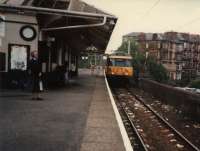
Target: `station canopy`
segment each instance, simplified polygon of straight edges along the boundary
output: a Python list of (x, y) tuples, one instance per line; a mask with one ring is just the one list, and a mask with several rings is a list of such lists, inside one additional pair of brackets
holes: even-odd
[(65, 39), (70, 46), (72, 48), (80, 52), (94, 51), (98, 53), (104, 53), (118, 18), (114, 16), (85, 3), (85, 2), (78, 0), (2, 0), (0, 6), (0, 10), (6, 12), (10, 12), (22, 14), (31, 14), (36, 15), (38, 22), (39, 28), (47, 35), (52, 37), (61, 39)]

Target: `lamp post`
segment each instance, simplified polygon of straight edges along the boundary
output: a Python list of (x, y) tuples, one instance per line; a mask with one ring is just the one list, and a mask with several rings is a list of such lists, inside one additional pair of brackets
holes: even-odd
[(130, 51), (131, 49), (130, 46), (131, 48), (131, 43), (129, 39), (128, 42), (128, 55), (130, 55)]

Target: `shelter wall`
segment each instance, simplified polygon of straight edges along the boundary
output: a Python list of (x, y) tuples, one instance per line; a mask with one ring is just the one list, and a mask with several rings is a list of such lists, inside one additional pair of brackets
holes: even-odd
[[(38, 29), (36, 17), (34, 16), (23, 15), (6, 13), (7, 14), (0, 14), (0, 16), (6, 17), (5, 18), (5, 20), (10, 22), (2, 22), (1, 21), (1, 25), (3, 24), (3, 26), (1, 26), (1, 30), (2, 33), (0, 39), (0, 52), (5, 54), (5, 70), (3, 71), (8, 71), (8, 58), (9, 44), (25, 45), (29, 46), (30, 50), (30, 52), (38, 49), (38, 35), (34, 40), (30, 41), (25, 41), (20, 35), (20, 29), (24, 26), (29, 24), (31, 26), (36, 30), (37, 36), (38, 34)], [(24, 23), (19, 23), (22, 22)], [(9, 21), (13, 21), (11, 22)], [(30, 24), (31, 23), (33, 24)]]

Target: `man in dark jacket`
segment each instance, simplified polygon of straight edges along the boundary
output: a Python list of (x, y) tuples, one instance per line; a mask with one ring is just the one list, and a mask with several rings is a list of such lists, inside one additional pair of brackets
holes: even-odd
[(38, 55), (37, 51), (35, 51), (31, 53), (31, 59), (29, 63), (29, 71), (32, 77), (32, 81), (33, 85), (32, 90), (32, 100), (43, 100), (40, 96), (41, 89), (40, 86), (41, 78), (42, 74), (41, 69), (41, 65), (38, 59)]

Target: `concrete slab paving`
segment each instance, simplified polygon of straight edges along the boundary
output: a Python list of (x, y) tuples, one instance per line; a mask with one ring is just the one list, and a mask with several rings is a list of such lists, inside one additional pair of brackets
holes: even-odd
[(115, 118), (114, 112), (108, 95), (104, 79), (103, 77), (98, 77), (100, 78), (96, 78), (96, 82), (95, 89), (91, 104), (86, 127), (84, 136), (83, 141), (81, 147), (81, 151), (125, 151), (125, 150), (122, 139), (117, 122)]
[(110, 101), (107, 94), (104, 79), (101, 77), (90, 76), (89, 71), (85, 70), (80, 72), (80, 77), (68, 86), (63, 88), (47, 91), (43, 93), (44, 101), (32, 101), (30, 98), (30, 94), (14, 97), (0, 97), (0, 151), (81, 151), (124, 151), (123, 143)]
[(85, 75), (81, 75), (75, 83), (71, 83), (69, 87), (54, 90), (50, 90), (44, 93), (43, 96), (46, 99), (43, 101), (33, 101), (30, 99), (30, 95), (25, 96), (9, 97), (0, 97), (0, 151), (79, 151), (81, 142), (88, 113), (92, 95), (94, 90), (95, 82), (95, 77), (89, 77)]

